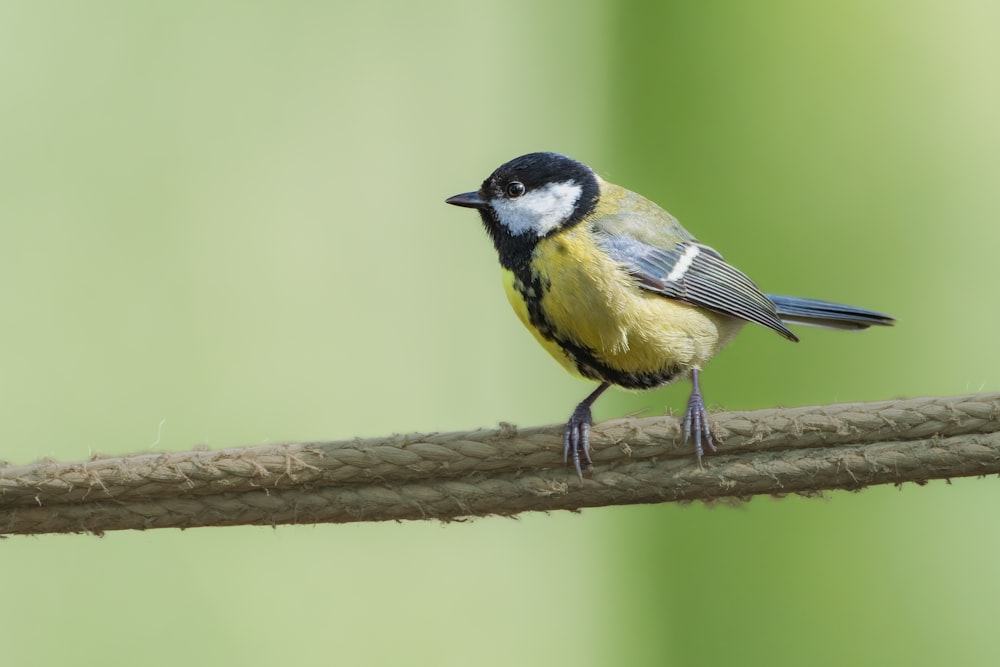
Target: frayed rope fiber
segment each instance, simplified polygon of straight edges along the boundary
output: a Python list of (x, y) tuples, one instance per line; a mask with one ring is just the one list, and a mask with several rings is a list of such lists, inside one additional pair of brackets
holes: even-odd
[(0, 467), (0, 534), (66, 533), (174, 527), (299, 524), (426, 519), (452, 520), (466, 517), (670, 501), (741, 499), (760, 494), (815, 494), (822, 491), (1000, 473), (1000, 393), (711, 414), (712, 426), (721, 443), (719, 453), (705, 458), (704, 469), (698, 469), (689, 445), (682, 442), (676, 417), (611, 420), (594, 425), (591, 437), (594, 468), (582, 482), (562, 462), (562, 426), (521, 429), (505, 424), (498, 430), (404, 435), (336, 442), (291, 443), (231, 449), (139, 454), (70, 463), (41, 462), (29, 465)]

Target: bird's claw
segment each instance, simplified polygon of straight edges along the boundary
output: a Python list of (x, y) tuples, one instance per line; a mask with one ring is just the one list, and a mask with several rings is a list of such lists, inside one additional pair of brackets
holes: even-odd
[(568, 463), (570, 455), (579, 478), (583, 480), (583, 470), (581, 460), (581, 451), (582, 457), (590, 467), (592, 463), (590, 455), (590, 445), (589, 438), (592, 421), (591, 410), (589, 404), (580, 404), (574, 411), (566, 424), (564, 435), (564, 463)]
[(682, 427), (685, 443), (693, 439), (698, 466), (702, 468), (703, 444), (710, 452), (716, 452), (716, 447), (709, 426), (707, 413), (701, 393), (695, 390), (690, 396)]

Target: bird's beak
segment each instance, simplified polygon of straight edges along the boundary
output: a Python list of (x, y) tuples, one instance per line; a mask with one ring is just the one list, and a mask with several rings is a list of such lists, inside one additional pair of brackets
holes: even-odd
[(462, 207), (482, 209), (488, 205), (486, 201), (481, 198), (478, 192), (467, 192), (450, 197), (444, 201), (449, 204)]

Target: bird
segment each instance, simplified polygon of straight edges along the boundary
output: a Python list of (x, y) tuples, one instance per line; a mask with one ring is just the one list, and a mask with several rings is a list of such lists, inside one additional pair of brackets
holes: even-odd
[(802, 324), (850, 331), (895, 324), (894, 318), (878, 312), (832, 302), (763, 293), (749, 277), (725, 261), (718, 251), (697, 241), (671, 214), (645, 197), (601, 178), (589, 166), (559, 153), (535, 151), (501, 164), (477, 190), (448, 197), (445, 203), (477, 210), (498, 255), (506, 295), (517, 316), (542, 346), (569, 372), (600, 384), (578, 404), (567, 420), (563, 435), (563, 463), (572, 462), (582, 482), (584, 461), (591, 469), (590, 436), (593, 403), (611, 386), (643, 391), (689, 377), (692, 388), (681, 425), (684, 441), (693, 443), (699, 469), (705, 449), (717, 451), (700, 385), (703, 367), (748, 323), (760, 324), (793, 342), (800, 340), (786, 325)]

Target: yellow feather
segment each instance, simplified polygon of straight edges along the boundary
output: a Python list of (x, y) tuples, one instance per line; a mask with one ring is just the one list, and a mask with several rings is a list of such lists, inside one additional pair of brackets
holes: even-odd
[[(543, 286), (540, 305), (556, 337), (591, 350), (598, 361), (616, 371), (624, 373), (653, 374), (664, 372), (671, 367), (679, 367), (685, 376), (691, 369), (699, 368), (732, 339), (742, 325), (740, 321), (672, 300), (642, 288), (597, 246), (586, 222), (538, 242), (530, 267)], [(504, 281), (508, 298), (519, 318), (548, 352), (573, 374), (579, 374), (572, 361), (555, 342), (546, 338), (532, 326), (524, 299), (515, 287), (513, 274), (504, 270)]]
[(511, 271), (502, 268), (502, 277), (506, 295), (513, 309), (520, 320), (546, 351), (562, 365), (570, 373), (577, 376), (581, 376), (575, 365), (556, 343), (547, 339), (531, 324), (526, 303), (518, 290), (514, 287), (515, 277)]

